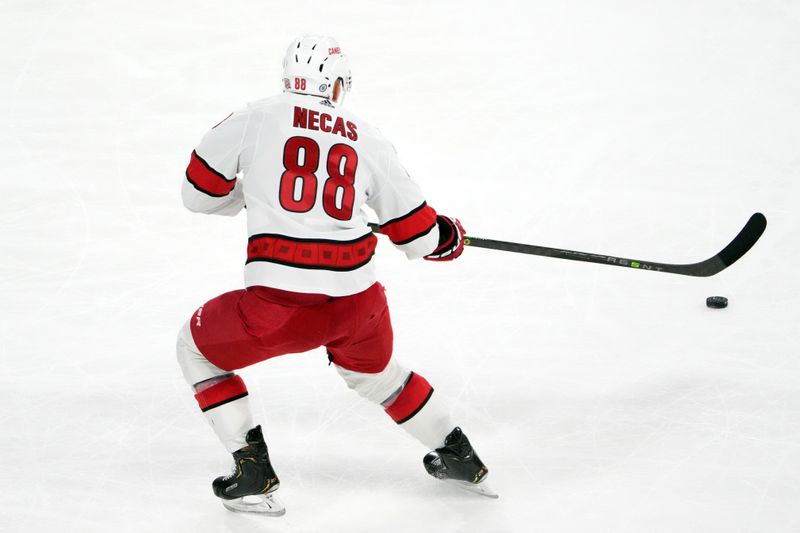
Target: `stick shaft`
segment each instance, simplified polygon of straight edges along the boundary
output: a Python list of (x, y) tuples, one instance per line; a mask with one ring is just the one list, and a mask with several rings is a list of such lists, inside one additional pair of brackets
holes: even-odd
[[(744, 255), (758, 240), (766, 228), (767, 221), (762, 213), (754, 213), (738, 235), (719, 253), (704, 261), (690, 264), (671, 264), (563, 249), (469, 236), (465, 236), (464, 241), (465, 246), (476, 247), (562, 259), (614, 266), (700, 277), (713, 276), (731, 265)], [(371, 230), (380, 234), (380, 226), (370, 222)]]

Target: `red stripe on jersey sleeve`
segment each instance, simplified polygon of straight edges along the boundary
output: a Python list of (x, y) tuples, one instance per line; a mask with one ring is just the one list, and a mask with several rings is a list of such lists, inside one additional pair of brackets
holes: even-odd
[(196, 189), (210, 196), (217, 197), (222, 197), (228, 195), (234, 187), (237, 179), (227, 180), (225, 176), (215, 170), (203, 159), (194, 150), (191, 155), (190, 162), (186, 170), (186, 178)]
[(410, 242), (429, 233), (436, 225), (436, 211), (424, 202), (421, 205), (404, 215), (386, 222), (381, 225), (381, 232), (389, 237), (394, 244), (402, 245)]
[(388, 415), (399, 424), (406, 422), (419, 412), (425, 405), (432, 395), (433, 389), (424, 377), (412, 372), (402, 391), (391, 405), (385, 409)]
[(209, 388), (195, 394), (198, 404), (203, 412), (247, 396), (248, 392), (242, 379), (237, 375), (217, 383)]

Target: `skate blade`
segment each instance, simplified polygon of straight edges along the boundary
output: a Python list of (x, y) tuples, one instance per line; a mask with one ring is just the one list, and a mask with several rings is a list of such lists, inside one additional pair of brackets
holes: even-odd
[(475, 483), (471, 483), (466, 481), (446, 479), (444, 481), (449, 484), (456, 486), (461, 489), (486, 497), (494, 499), (498, 499), (499, 495), (488, 486), (485, 482)]
[(224, 507), (230, 511), (237, 512), (255, 513), (267, 516), (280, 516), (284, 515), (286, 511), (284, 505), (271, 494), (265, 495), (250, 495), (230, 500), (222, 500)]

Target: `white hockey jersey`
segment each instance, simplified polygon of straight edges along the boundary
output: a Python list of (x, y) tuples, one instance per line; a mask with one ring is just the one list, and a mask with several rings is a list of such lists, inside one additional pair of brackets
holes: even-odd
[(361, 209), (365, 204), (376, 212), (382, 231), (410, 258), (418, 258), (431, 253), (438, 246), (439, 236), (435, 211), (427, 205), (419, 188), (402, 166), (392, 145), (372, 126), (345, 110), (321, 98), (291, 93), (285, 93), (249, 105), (243, 110), (234, 113), (207, 133), (191, 155), (182, 190), (183, 203), (190, 211), (231, 216), (246, 208), (249, 237), (245, 270), (245, 286), (259, 285), (297, 292), (342, 296), (362, 292), (376, 281), (373, 258), (377, 240), (368, 227), (366, 213)]

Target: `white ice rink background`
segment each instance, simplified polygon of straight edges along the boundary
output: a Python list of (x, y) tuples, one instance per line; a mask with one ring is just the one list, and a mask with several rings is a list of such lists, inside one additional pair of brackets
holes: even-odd
[[(0, 5), (0, 526), (3, 532), (510, 532), (800, 532), (800, 351), (798, 347), (800, 230), (800, 2), (786, 1), (284, 2), (80, 1), (5, 0)], [(176, 330), (198, 305), (219, 293), (241, 287), (246, 235), (243, 220), (193, 215), (180, 206), (179, 187), (190, 152), (205, 130), (245, 103), (280, 91), (280, 59), (291, 37), (308, 31), (336, 34), (353, 65), (353, 91), (345, 104), (382, 129), (438, 211), (458, 216), (473, 235), (667, 262), (698, 262), (722, 248), (756, 210), (765, 212), (770, 224), (760, 242), (738, 263), (714, 278), (700, 279), (473, 249), (452, 265), (409, 261), (382, 241), (376, 258), (393, 313), (397, 356), (454, 402), (454, 414), (489, 467), (497, 502), (452, 490), (428, 477), (420, 465), (424, 450), (377, 409), (347, 389), (321, 351), (284, 357), (242, 371), (279, 475), (287, 516), (273, 519), (231, 514), (212, 497), (210, 481), (230, 468), (230, 460), (201, 416), (173, 358)], [(709, 310), (703, 300), (714, 293), (730, 297), (729, 309)]]

